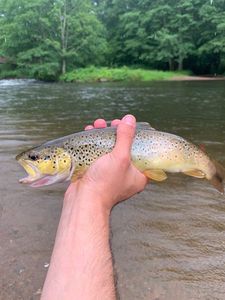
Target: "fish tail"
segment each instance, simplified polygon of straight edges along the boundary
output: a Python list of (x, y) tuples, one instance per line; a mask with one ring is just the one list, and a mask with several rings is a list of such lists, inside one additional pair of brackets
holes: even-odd
[(225, 171), (224, 167), (217, 162), (215, 161), (213, 161), (213, 163), (216, 169), (216, 171), (215, 173), (210, 180), (211, 184), (221, 193), (224, 194), (224, 187), (225, 175)]

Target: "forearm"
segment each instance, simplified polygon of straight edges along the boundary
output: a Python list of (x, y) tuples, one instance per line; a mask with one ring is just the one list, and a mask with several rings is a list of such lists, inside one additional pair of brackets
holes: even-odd
[(75, 185), (65, 196), (63, 208), (50, 265), (42, 295), (42, 300), (64, 300), (79, 299), (86, 300), (103, 299), (107, 300), (115, 299), (115, 289), (113, 277), (113, 272), (112, 261), (109, 243), (109, 212), (102, 205), (96, 195)]

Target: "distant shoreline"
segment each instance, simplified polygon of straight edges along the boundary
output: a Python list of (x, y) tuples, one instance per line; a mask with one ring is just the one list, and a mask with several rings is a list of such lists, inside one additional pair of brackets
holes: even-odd
[[(41, 80), (47, 82), (60, 82), (83, 83), (92, 83), (123, 82), (140, 82), (163, 81), (206, 81), (225, 80), (225, 76), (217, 75), (219, 76), (192, 76), (189, 71), (172, 71), (150, 70), (141, 68), (121, 67), (116, 68), (100, 67), (96, 67), (92, 66), (87, 68), (79, 68), (72, 71), (66, 73), (58, 78), (51, 80), (48, 78), (36, 78), (37, 80)], [(3, 73), (0, 72), (0, 80), (15, 79), (32, 79), (23, 74), (14, 71), (13, 72)]]
[(218, 81), (225, 80), (225, 76), (215, 76), (211, 77), (201, 76), (196, 76), (182, 75), (178, 75), (180, 76), (175, 76), (167, 80), (172, 81)]
[(216, 80), (225, 80), (225, 76), (192, 76), (189, 71), (168, 71), (154, 70), (150, 70), (139, 68), (136, 69), (127, 67), (112, 68), (102, 67), (90, 67), (88, 68), (84, 68), (76, 69), (70, 72), (65, 73), (64, 75), (60, 76), (59, 81), (66, 82), (79, 82), (83, 83), (94, 82), (98, 82), (102, 83), (107, 82), (140, 82), (163, 81), (179, 81)]
[(83, 83), (94, 82), (98, 82), (102, 83), (107, 82), (142, 82), (157, 81), (168, 80), (173, 78), (177, 78), (181, 76), (186, 76), (190, 73), (186, 71), (181, 72), (175, 71), (171, 71), (151, 70), (140, 68), (133, 68), (124, 66), (124, 67), (111, 68), (105, 67), (97, 67), (91, 66), (93, 67), (75, 69), (75, 70), (66, 73), (60, 76), (59, 81), (66, 82), (79, 82)]

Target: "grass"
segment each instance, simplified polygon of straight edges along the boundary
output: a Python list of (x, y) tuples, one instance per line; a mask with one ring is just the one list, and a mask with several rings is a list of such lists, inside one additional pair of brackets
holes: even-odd
[(133, 69), (126, 67), (116, 68), (98, 67), (100, 68), (94, 67), (89, 67), (87, 68), (83, 68), (77, 69), (71, 72), (68, 72), (60, 77), (60, 81), (71, 82), (98, 82), (111, 81), (109, 82), (118, 81), (144, 81), (163, 80), (167, 80), (172, 78), (178, 76), (188, 75), (188, 72), (177, 72), (163, 71), (153, 70), (137, 69)]
[[(135, 68), (124, 67), (118, 68), (96, 67), (91, 66), (86, 68), (80, 68), (60, 76), (59, 80), (66, 82), (103, 82), (128, 81), (126, 82), (139, 81), (168, 80), (176, 76), (176, 77), (185, 75), (189, 75), (188, 71), (180, 72), (160, 71), (156, 70), (148, 70), (139, 68), (133, 69)], [(13, 70), (5, 69), (0, 66), (0, 79), (19, 78), (30, 78), (27, 71), (26, 73), (18, 69)], [(48, 78), (45, 79), (48, 80)]]

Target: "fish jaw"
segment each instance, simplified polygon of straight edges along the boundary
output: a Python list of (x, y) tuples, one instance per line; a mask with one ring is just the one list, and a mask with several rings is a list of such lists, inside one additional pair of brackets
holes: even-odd
[(55, 184), (53, 183), (68, 181), (68, 174), (64, 173), (60, 173), (62, 174), (50, 175), (46, 175), (34, 181), (29, 184), (32, 187), (40, 187)]
[(30, 186), (33, 187), (39, 187), (43, 186), (52, 185), (52, 184), (62, 182), (69, 181), (73, 175), (75, 167), (74, 163), (73, 165), (72, 163), (70, 170), (66, 170), (65, 172), (57, 173), (53, 175), (45, 175), (36, 180), (32, 182), (31, 182)]
[(19, 164), (23, 167), (26, 172), (27, 172), (28, 176), (25, 177), (19, 180), (20, 183), (26, 184), (30, 184), (37, 180), (41, 178), (42, 176), (35, 165), (29, 162), (22, 159), (18, 159)]
[(20, 183), (30, 185), (28, 186), (35, 187), (39, 187), (53, 184), (58, 182), (62, 182), (70, 180), (73, 174), (74, 170), (74, 165), (71, 166), (70, 170), (66, 170), (65, 172), (57, 173), (52, 175), (48, 174), (41, 174), (36, 166), (27, 160), (19, 159), (18, 161), (28, 174), (29, 175), (19, 180)]
[(45, 182), (44, 179), (47, 176), (45, 175), (41, 175), (36, 166), (27, 161), (20, 159), (18, 159), (18, 161), (23, 168), (24, 168), (28, 175), (28, 176), (25, 177), (19, 180), (20, 183), (25, 184), (32, 186), (37, 186), (35, 185), (41, 186), (41, 182)]

